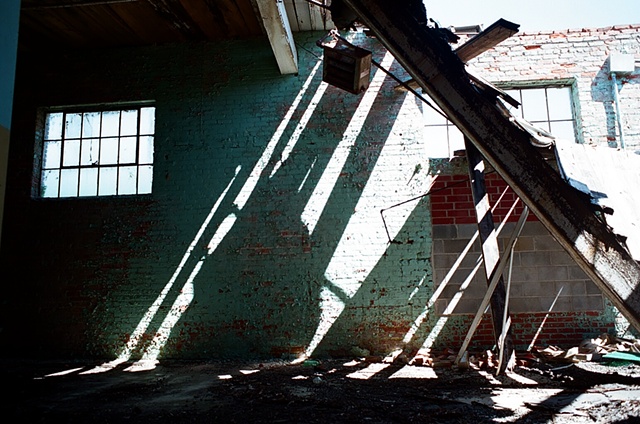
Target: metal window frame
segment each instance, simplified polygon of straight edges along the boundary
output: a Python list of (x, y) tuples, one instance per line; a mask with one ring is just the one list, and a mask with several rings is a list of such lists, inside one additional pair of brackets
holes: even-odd
[[(37, 184), (34, 184), (35, 197), (42, 199), (54, 199), (87, 198), (118, 196), (137, 196), (150, 194), (148, 193), (139, 193), (140, 166), (144, 165), (153, 167), (153, 163), (140, 163), (141, 137), (155, 137), (155, 126), (151, 133), (141, 133), (142, 109), (149, 108), (157, 109), (154, 102), (136, 102), (128, 103), (50, 107), (43, 110), (37, 125), (43, 129), (35, 168), (37, 172)], [(135, 186), (135, 193), (119, 194), (120, 178), (120, 169), (132, 166), (137, 167)], [(80, 195), (80, 181), (82, 169), (97, 169), (98, 174), (95, 186), (95, 195)], [(100, 169), (116, 168), (115, 194), (100, 194)], [(62, 170), (78, 170), (76, 189), (76, 194), (72, 196), (61, 196)], [(44, 155), (47, 142), (60, 141), (60, 161), (55, 168), (44, 168)], [(98, 160), (94, 164), (86, 165), (81, 164), (82, 145), (85, 140), (98, 140)], [(47, 139), (44, 130), (49, 116), (55, 113), (62, 113), (61, 139)], [(116, 153), (116, 164), (100, 164), (103, 145), (103, 139), (117, 138)], [(83, 137), (84, 116), (88, 113), (100, 113), (98, 137)], [(43, 196), (43, 174), (47, 171), (58, 170), (58, 184), (55, 196)], [(104, 113), (118, 112), (118, 127), (117, 136), (102, 137)], [(136, 141), (134, 161), (124, 163), (120, 161), (122, 137), (135, 137)], [(122, 112), (133, 110), (137, 111), (135, 135), (122, 136)], [(80, 142), (78, 165), (64, 165), (64, 152), (71, 140)], [(66, 130), (67, 116), (71, 114), (80, 114), (80, 131), (79, 138), (66, 138)]]

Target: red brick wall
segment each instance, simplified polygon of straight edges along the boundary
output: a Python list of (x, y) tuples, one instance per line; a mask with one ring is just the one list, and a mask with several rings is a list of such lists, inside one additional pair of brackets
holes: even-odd
[[(596, 311), (588, 311), (584, 312), (556, 313), (532, 313), (512, 314), (512, 334), (517, 351), (525, 351), (535, 337), (535, 345), (540, 346), (554, 345), (566, 349), (579, 345), (586, 338), (614, 331), (614, 322), (607, 322), (600, 317), (600, 313)], [(491, 348), (495, 343), (492, 321), (490, 314), (485, 314), (474, 335), (469, 346), (469, 350), (479, 350)], [(438, 344), (434, 347), (436, 351), (440, 349), (449, 348), (460, 349), (473, 318), (470, 314), (459, 317), (463, 321), (463, 325), (456, 325), (456, 329), (465, 331), (447, 331), (445, 335), (440, 338)], [(542, 325), (540, 332), (536, 338), (536, 334)]]
[[(436, 179), (430, 191), (430, 195), (432, 214), (432, 221), (434, 225), (453, 224), (476, 224), (475, 212), (470, 185), (466, 175), (440, 175)], [(517, 196), (496, 172), (486, 174), (485, 183), (491, 206), (495, 208), (493, 214), (495, 222), (500, 222), (506, 217)], [(508, 222), (517, 221), (524, 208), (523, 202), (519, 202), (514, 211), (509, 218)], [(535, 216), (531, 214), (527, 220), (536, 220)]]

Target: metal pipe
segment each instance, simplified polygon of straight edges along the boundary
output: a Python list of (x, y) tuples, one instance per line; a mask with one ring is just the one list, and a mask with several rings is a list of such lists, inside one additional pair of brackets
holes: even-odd
[(620, 148), (625, 149), (623, 130), (621, 109), (620, 108), (619, 96), (617, 84), (616, 73), (611, 71), (611, 77), (613, 85), (614, 97), (615, 104), (616, 108), (616, 118), (619, 130)]

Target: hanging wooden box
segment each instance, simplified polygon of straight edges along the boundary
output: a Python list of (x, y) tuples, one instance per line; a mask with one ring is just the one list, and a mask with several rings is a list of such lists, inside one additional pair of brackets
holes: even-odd
[(370, 51), (357, 47), (339, 38), (328, 44), (322, 44), (324, 52), (323, 71), (323, 80), (327, 83), (355, 94), (359, 94), (368, 88), (370, 80), (371, 61), (372, 55)]

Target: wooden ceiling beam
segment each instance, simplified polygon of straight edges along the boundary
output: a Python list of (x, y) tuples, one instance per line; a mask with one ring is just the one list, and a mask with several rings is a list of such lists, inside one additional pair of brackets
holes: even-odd
[(298, 73), (298, 65), (297, 52), (285, 7), (283, 3), (270, 0), (255, 0), (260, 14), (281, 74), (293, 74)]

